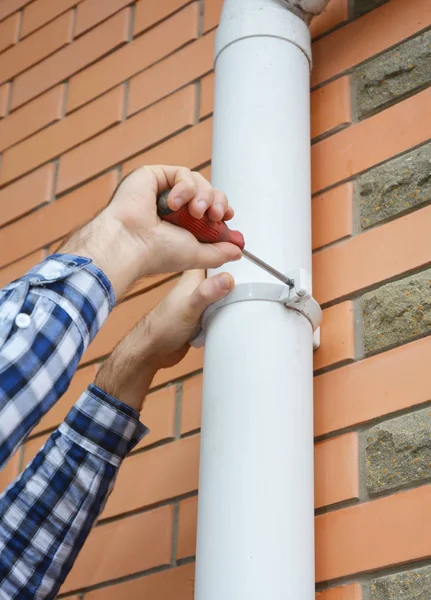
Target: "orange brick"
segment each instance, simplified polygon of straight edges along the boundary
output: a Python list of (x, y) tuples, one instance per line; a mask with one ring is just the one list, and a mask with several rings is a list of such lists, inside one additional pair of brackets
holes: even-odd
[(9, 100), (9, 96), (11, 87), (10, 83), (6, 83), (6, 84), (0, 86), (0, 119), (6, 116), (8, 110)]
[(315, 507), (318, 508), (344, 501), (359, 498), (359, 476), (358, 433), (350, 433), (316, 444), (314, 453), (315, 463)]
[(171, 499), (197, 490), (199, 470), (199, 436), (192, 436), (159, 447), (140, 454), (133, 454), (125, 460), (120, 470), (115, 488), (102, 515), (102, 519), (126, 512), (153, 505), (159, 502)]
[(429, 234), (431, 226), (431, 208), (429, 206), (386, 224), (316, 253), (313, 258), (314, 292), (318, 301), (323, 304), (337, 298), (341, 298), (413, 269), (427, 265), (431, 260), (431, 246), (429, 242)]
[(3, 0), (0, 4), (0, 21), (4, 19), (11, 14), (23, 7), (27, 4), (33, 0)]
[(431, 382), (428, 376), (429, 360), (431, 353), (431, 338), (428, 337), (321, 375), (314, 379), (315, 415), (314, 435), (319, 436), (342, 429), (359, 425), (380, 417), (427, 402), (431, 397)]
[(155, 443), (164, 440), (172, 439), (174, 434), (176, 403), (176, 386), (169, 386), (158, 391), (149, 394), (145, 400), (143, 409), (141, 412), (141, 421), (150, 429), (150, 433), (135, 447), (138, 449)]
[(426, 28), (431, 24), (431, 12), (429, 8), (429, 0), (411, 0), (407, 3), (403, 0), (393, 0), (389, 2), (316, 42), (313, 45), (313, 68), (311, 80), (314, 86), (356, 66), (366, 60)]
[(351, 102), (350, 81), (350, 77), (343, 77), (317, 90), (311, 94), (311, 137), (313, 138), (329, 132), (330, 130), (338, 129), (351, 123)]
[(19, 27), (20, 17), (19, 13), (15, 13), (5, 20), (0, 23), (0, 52), (2, 52), (11, 46), (13, 46), (18, 40)]
[(428, 558), (430, 554), (431, 524), (428, 515), (428, 509), (431, 498), (431, 486), (426, 486), (417, 489), (396, 494), (389, 497), (321, 515), (316, 520), (316, 581), (325, 581), (353, 574)]
[(19, 469), (20, 455), (21, 451), (19, 450), (11, 457), (7, 463), (0, 472), (0, 493), (2, 493), (10, 483), (15, 480), (19, 473)]
[(136, 35), (156, 24), (181, 8), (190, 1), (188, 0), (165, 0), (163, 3), (158, 0), (139, 0), (136, 5), (134, 28), (134, 35)]
[(60, 594), (132, 574), (141, 571), (169, 564), (171, 559), (172, 531), (173, 514), (172, 507), (167, 506), (146, 513), (129, 517), (125, 519), (97, 527), (93, 530), (80, 553), (72, 570), (61, 589)]
[(54, 164), (48, 164), (35, 171), (23, 178), (0, 190), (0, 204), (2, 208), (0, 215), (0, 225), (4, 225), (9, 222), (28, 213), (36, 207), (49, 201), (52, 197), (54, 180)]
[(41, 209), (10, 225), (2, 230), (2, 236), (0, 236), (0, 266), (8, 264), (36, 250), (65, 235), (71, 230), (87, 221), (108, 202), (109, 198), (117, 183), (117, 173), (110, 172)]
[(195, 555), (196, 547), (197, 523), (197, 497), (192, 497), (181, 502), (179, 512), (179, 523), (177, 545), (177, 559), (193, 556)]
[(187, 380), (183, 383), (182, 398), (181, 431), (181, 435), (200, 428), (201, 424), (202, 400), (202, 376), (200, 375)]
[(130, 115), (170, 94), (174, 91), (195, 80), (212, 68), (213, 58), (214, 35), (211, 33), (191, 44), (139, 74), (130, 80), (128, 114)]
[[(0, 62), (0, 83), (11, 79), (17, 75), (61, 48), (69, 43), (71, 37), (73, 22), (73, 12), (69, 11), (31, 36), (5, 51)], [(14, 102), (15, 88), (16, 82), (14, 82), (12, 97), (12, 109), (16, 106)]]
[(198, 349), (192, 348), (181, 362), (174, 367), (158, 371), (152, 383), (153, 388), (154, 387), (165, 384), (179, 379), (187, 375), (189, 375), (203, 368), (203, 349)]
[(195, 170), (201, 165), (206, 163), (211, 159), (212, 143), (212, 119), (209, 119), (187, 130), (152, 149), (137, 156), (123, 165), (123, 173), (126, 174), (137, 168), (146, 164), (181, 164)]
[[(71, 76), (85, 67), (128, 41), (128, 37), (130, 14), (131, 9), (127, 8), (87, 34), (83, 36), (67, 47), (62, 49), (17, 77), (14, 82), (12, 93), (12, 109), (17, 107)], [(33, 35), (38, 35), (45, 30), (43, 29)], [(23, 41), (30, 40), (32, 36)]]
[(4, 286), (27, 273), (29, 270), (43, 260), (45, 254), (43, 250), (40, 250), (12, 264), (5, 268), (0, 270), (0, 287)]
[(56, 0), (36, 0), (24, 8), (22, 16), (21, 39), (38, 29), (46, 23), (75, 6), (80, 0), (61, 0), (61, 3)]
[(346, 183), (331, 189), (331, 190), (313, 198), (312, 203), (312, 238), (313, 250), (333, 242), (352, 235), (353, 219), (353, 187), (352, 183)]
[(116, 127), (96, 137), (75, 149), (61, 156), (59, 166), (57, 186), (57, 191), (63, 191), (95, 175), (109, 167), (117, 164), (148, 147), (161, 141), (173, 133), (184, 128), (193, 123), (195, 112), (195, 86), (190, 86), (183, 90), (127, 120)]
[(52, 159), (96, 134), (121, 121), (123, 113), (124, 91), (124, 86), (120, 86), (84, 107), (80, 110), (9, 149), (4, 152), (0, 175), (1, 184), (31, 170), (38, 165)]
[(128, 296), (134, 295), (143, 291), (149, 290), (175, 277), (175, 274), (163, 274), (159, 275), (151, 275), (143, 278), (136, 283), (130, 288), (126, 294)]
[(223, 4), (223, 0), (209, 0), (204, 3), (204, 33), (212, 29), (218, 25), (220, 18), (222, 8)]
[(310, 25), (310, 31), (313, 39), (317, 37), (339, 25), (348, 21), (349, 14), (348, 13), (348, 0), (331, 0), (324, 11), (319, 15), (313, 19)]
[(194, 3), (179, 13), (119, 50), (73, 77), (69, 82), (67, 112), (73, 110), (121, 82), (127, 79), (173, 52), (178, 48), (197, 37), (198, 5)]
[(318, 369), (341, 362), (353, 360), (355, 356), (354, 329), (354, 315), (352, 302), (346, 302), (329, 308), (323, 312), (323, 319), (321, 329), (321, 346), (314, 354), (314, 369)]
[(100, 0), (85, 0), (78, 5), (76, 13), (76, 19), (74, 36), (77, 37), (81, 35), (93, 27), (119, 11), (126, 6), (131, 3), (131, 0), (104, 0), (101, 4)]
[(360, 584), (356, 583), (354, 584), (335, 588), (316, 594), (316, 600), (362, 600), (362, 589)]
[(132, 329), (140, 319), (159, 303), (164, 296), (174, 287), (175, 282), (168, 282), (151, 290), (146, 293), (127, 300), (116, 306), (108, 318), (106, 326), (100, 332), (83, 356), (83, 363), (88, 362), (108, 354), (126, 333)]
[(200, 169), (199, 170), (199, 171), (202, 175), (204, 177), (209, 181), (211, 181), (211, 165), (209, 165)]
[(37, 426), (33, 429), (32, 434), (36, 434), (56, 428), (65, 418), (69, 411), (79, 398), (82, 393), (94, 379), (98, 368), (94, 365), (82, 369), (78, 369), (67, 391), (45, 416)]
[(5, 119), (0, 122), (0, 151), (1, 151), (33, 134), (61, 118), (64, 99), (65, 85), (61, 84), (41, 96), (23, 107), (13, 112)]
[(431, 121), (428, 117), (431, 100), (431, 88), (430, 88), (386, 110), (328, 138), (312, 146), (312, 183), (313, 193), (317, 192), (345, 179), (349, 179), (353, 176), (398, 154), (406, 151), (415, 146), (425, 142), (431, 137)]
[[(91, 592), (85, 594), (86, 600), (117, 600), (121, 599), (134, 600), (166, 600), (170, 598), (177, 600), (193, 600), (194, 584), (194, 564), (179, 567), (158, 573), (149, 575), (130, 581)], [(357, 600), (355, 599), (345, 598), (340, 600)]]
[(24, 470), (27, 466), (33, 459), (43, 447), (51, 435), (47, 434), (30, 439), (24, 444), (23, 449), (23, 455), (22, 466)]
[(215, 77), (213, 72), (212, 72), (201, 80), (200, 105), (200, 117), (201, 119), (207, 116), (213, 112), (214, 100), (214, 83)]

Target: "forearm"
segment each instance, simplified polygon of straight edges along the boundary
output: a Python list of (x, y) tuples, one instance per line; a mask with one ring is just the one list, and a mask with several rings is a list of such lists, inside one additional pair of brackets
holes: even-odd
[(0, 598), (54, 599), (72, 566), (77, 555), (103, 508), (110, 493), (122, 460), (147, 431), (139, 421), (139, 415), (113, 398), (109, 398), (99, 390), (92, 386), (83, 394), (58, 430), (54, 432), (42, 449), (21, 475), (0, 497), (0, 542), (3, 548), (0, 554)]

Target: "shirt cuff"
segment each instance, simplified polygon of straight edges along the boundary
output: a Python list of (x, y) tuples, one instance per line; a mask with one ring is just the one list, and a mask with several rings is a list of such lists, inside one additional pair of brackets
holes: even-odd
[(91, 453), (118, 467), (125, 457), (150, 430), (139, 421), (139, 413), (103, 391), (92, 383), (71, 410), (59, 429), (62, 434)]

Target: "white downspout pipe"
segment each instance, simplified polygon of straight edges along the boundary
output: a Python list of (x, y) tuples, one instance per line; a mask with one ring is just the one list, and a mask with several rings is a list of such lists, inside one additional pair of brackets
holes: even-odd
[[(271, 291), (280, 283), (244, 259), (228, 267), (238, 284), (239, 295), (263, 298), (223, 305), (206, 320), (203, 407), (195, 600), (314, 600), (313, 395), (313, 329), (307, 317), (271, 300)], [(213, 184), (226, 192), (237, 213), (232, 226), (243, 231), (248, 249), (284, 273), (300, 268), (311, 274), (310, 113), (309, 77), (311, 56), (308, 22), (311, 12), (319, 13), (327, 0), (226, 0), (216, 40), (216, 76), (212, 178)]]

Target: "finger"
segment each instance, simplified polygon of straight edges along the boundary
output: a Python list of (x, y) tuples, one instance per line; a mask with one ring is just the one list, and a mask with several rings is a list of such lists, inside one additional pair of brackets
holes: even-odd
[(234, 209), (230, 206), (228, 206), (228, 208), (225, 214), (224, 219), (226, 221), (231, 220), (235, 215)]
[(228, 262), (239, 260), (242, 256), (241, 250), (236, 246), (227, 242), (219, 242), (221, 243), (207, 244), (200, 244), (191, 264), (188, 266), (191, 268), (198, 268), (202, 269), (217, 268)]
[(234, 287), (234, 280), (231, 274), (227, 273), (220, 273), (201, 282), (191, 295), (189, 299), (187, 312), (189, 318), (199, 319), (204, 311), (212, 304), (224, 298)]
[(214, 200), (212, 204), (209, 208), (208, 213), (209, 218), (216, 222), (224, 220), (226, 212), (227, 212), (229, 207), (227, 198), (225, 194), (219, 190), (214, 189)]

